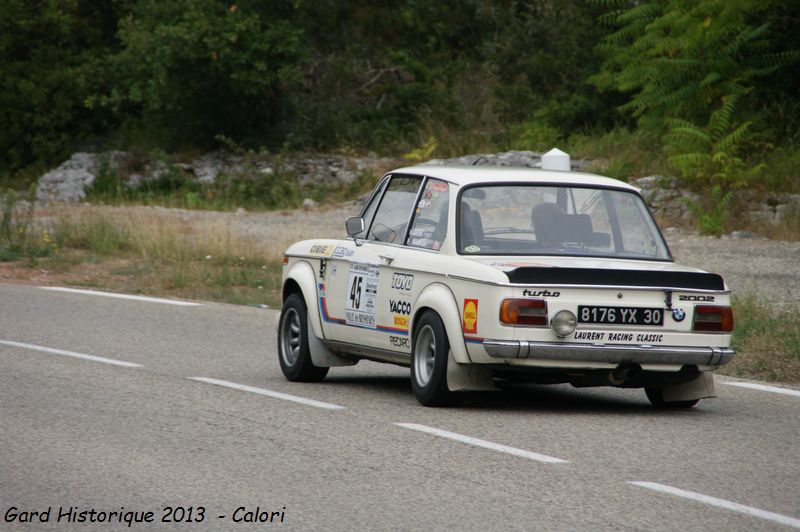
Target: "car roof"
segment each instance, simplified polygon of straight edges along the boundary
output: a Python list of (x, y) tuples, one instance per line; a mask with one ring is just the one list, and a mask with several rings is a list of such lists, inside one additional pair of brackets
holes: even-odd
[(459, 186), (480, 183), (495, 183), (506, 182), (559, 184), (623, 189), (638, 192), (638, 188), (618, 180), (589, 173), (546, 170), (530, 168), (479, 166), (449, 166), (423, 165), (402, 168), (391, 171), (390, 174), (410, 174), (426, 176), (447, 181)]

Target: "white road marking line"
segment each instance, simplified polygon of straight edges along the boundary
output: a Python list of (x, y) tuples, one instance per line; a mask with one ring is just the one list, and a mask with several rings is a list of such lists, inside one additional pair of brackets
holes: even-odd
[(547, 463), (568, 463), (568, 461), (542, 454), (532, 452), (491, 442), (484, 440), (418, 424), (410, 423), (395, 423), (395, 425), (405, 428), (422, 432), (472, 445), (529, 459)]
[(86, 360), (125, 367), (142, 367), (141, 364), (106, 358), (87, 354), (63, 350), (36, 345), (12, 341), (0, 340), (0, 344), (32, 350), (46, 353), (62, 355)]
[(179, 306), (201, 306), (201, 303), (143, 296), (108, 292), (60, 287), (47, 287), (41, 286), (40, 289), (47, 290), (74, 293), (97, 296), (132, 300), (157, 303), (168, 304)]
[(226, 381), (212, 378), (198, 377), (187, 377), (191, 380), (208, 383), (230, 388), (253, 393), (269, 397), (295, 402), (309, 406), (332, 410), (343, 410), (345, 407), (333, 404), (274, 391)]
[(637, 481), (632, 481), (628, 483), (638, 486), (680, 497), (697, 501), (713, 506), (734, 511), (756, 517), (772, 521), (795, 528), (800, 528), (800, 519), (795, 518), (759, 509), (729, 501), (657, 483)]
[(782, 394), (800, 397), (800, 391), (792, 389), (770, 386), (760, 384), (744, 382), (729, 382), (725, 381), (720, 383), (727, 385), (735, 386), (769, 392)]

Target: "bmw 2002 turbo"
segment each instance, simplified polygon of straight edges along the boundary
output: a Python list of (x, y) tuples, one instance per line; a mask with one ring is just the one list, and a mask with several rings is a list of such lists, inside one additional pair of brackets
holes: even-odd
[(714, 394), (712, 370), (730, 361), (735, 353), (729, 346), (734, 325), (729, 291), (721, 276), (676, 264), (638, 189), (625, 183), (596, 175), (566, 171), (502, 168), (417, 166), (390, 171), (376, 186), (359, 216), (346, 219), (347, 240), (305, 240), (287, 248), (284, 258), (281, 313), (278, 322), (279, 363), (286, 378), (292, 381), (321, 381), (332, 366), (350, 365), (365, 359), (409, 366), (413, 393), (424, 406), (454, 404), (466, 391), (495, 389), (505, 381), (642, 388), (654, 406), (687, 408)]

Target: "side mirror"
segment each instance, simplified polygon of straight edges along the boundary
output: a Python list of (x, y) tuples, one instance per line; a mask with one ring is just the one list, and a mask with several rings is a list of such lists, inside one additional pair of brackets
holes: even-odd
[(363, 218), (359, 217), (351, 217), (346, 220), (346, 229), (348, 236), (354, 237), (358, 234), (364, 231), (364, 226), (365, 226)]

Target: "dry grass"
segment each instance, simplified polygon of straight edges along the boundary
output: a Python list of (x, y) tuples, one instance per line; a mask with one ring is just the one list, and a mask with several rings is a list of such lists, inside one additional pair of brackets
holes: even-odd
[(730, 364), (723, 367), (720, 372), (733, 376), (789, 383), (800, 383), (800, 311), (799, 307), (776, 311), (767, 301), (757, 299), (753, 296), (736, 297), (734, 301), (735, 323), (733, 346), (737, 351), (737, 355)]
[(42, 281), (42, 272), (47, 273), (45, 281), (123, 291), (245, 304), (278, 304), (282, 250), (288, 245), (280, 238), (271, 240), (267, 246), (252, 239), (241, 238), (227, 219), (204, 216), (183, 216), (168, 210), (68, 207), (36, 221), (53, 239), (57, 249), (49, 257), (26, 260), (13, 266), (14, 277)]
[(785, 215), (778, 223), (772, 224), (758, 224), (757, 228), (758, 232), (771, 239), (789, 241), (800, 241), (800, 208), (796, 208)]

